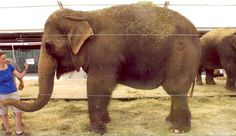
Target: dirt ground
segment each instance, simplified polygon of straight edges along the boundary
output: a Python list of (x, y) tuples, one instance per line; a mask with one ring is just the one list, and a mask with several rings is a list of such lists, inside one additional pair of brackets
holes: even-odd
[[(54, 92), (53, 90), (52, 98), (59, 99), (85, 99), (87, 98), (86, 93), (86, 75), (79, 73), (75, 73), (77, 74), (71, 75), (69, 74), (65, 75), (61, 78), (59, 80), (55, 79)], [(168, 96), (162, 87), (156, 88), (158, 89), (148, 90), (135, 89), (122, 85), (117, 85), (117, 87), (114, 91), (112, 96), (113, 98), (117, 98), (130, 97), (130, 98), (137, 97), (168, 97)], [(236, 93), (228, 91), (224, 88), (225, 82), (226, 77), (217, 77), (219, 78), (215, 78), (216, 85), (203, 85), (201, 86), (195, 85), (194, 90), (193, 96), (195, 97), (204, 96), (235, 95), (236, 95)], [(24, 78), (25, 86), (24, 90), (20, 91), (21, 97), (24, 99), (33, 98), (37, 98), (39, 86), (38, 88), (38, 82), (37, 77), (32, 77)]]

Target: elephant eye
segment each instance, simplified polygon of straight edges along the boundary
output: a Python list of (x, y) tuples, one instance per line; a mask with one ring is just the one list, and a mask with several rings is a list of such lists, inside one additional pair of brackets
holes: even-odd
[(55, 47), (53, 43), (49, 42), (45, 42), (45, 47), (48, 53), (52, 55), (55, 55)]

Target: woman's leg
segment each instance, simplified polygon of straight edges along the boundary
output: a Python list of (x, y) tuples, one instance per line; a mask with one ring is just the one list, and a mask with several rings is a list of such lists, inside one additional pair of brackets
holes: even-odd
[(15, 117), (16, 131), (18, 132), (22, 131), (22, 112), (15, 112)]
[[(5, 106), (0, 108), (0, 113), (3, 125), (3, 126), (5, 129), (3, 130), (8, 131), (10, 132), (9, 122), (8, 115), (8, 110), (9, 106)], [(7, 95), (3, 94), (5, 95), (0, 95), (0, 100), (5, 100), (3, 99), (9, 98), (9, 97), (8, 93)]]
[(8, 115), (6, 114), (2, 115), (1, 114), (1, 118), (4, 126), (7, 132), (8, 130), (10, 132), (9, 122)]

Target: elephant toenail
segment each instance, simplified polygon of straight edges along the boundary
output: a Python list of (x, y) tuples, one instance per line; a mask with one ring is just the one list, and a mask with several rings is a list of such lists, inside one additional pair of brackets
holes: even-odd
[(175, 128), (174, 133), (180, 133), (180, 131), (176, 129)]

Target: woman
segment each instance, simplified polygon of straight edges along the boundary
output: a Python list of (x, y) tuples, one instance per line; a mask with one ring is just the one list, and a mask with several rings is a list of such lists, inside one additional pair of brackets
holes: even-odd
[[(0, 100), (2, 100), (8, 98), (16, 99), (20, 99), (19, 95), (17, 91), (16, 84), (15, 84), (13, 76), (15, 75), (18, 78), (22, 79), (26, 73), (26, 72), (29, 67), (29, 65), (27, 64), (25, 64), (25, 69), (20, 73), (16, 70), (15, 69), (13, 65), (9, 64), (8, 64), (6, 52), (0, 49)], [(16, 134), (18, 136), (22, 136), (29, 135), (31, 134), (22, 131), (22, 112), (18, 109), (14, 107), (11, 107), (11, 108), (15, 115)], [(0, 113), (2, 121), (6, 130), (5, 135), (12, 135), (12, 134), (9, 127), (8, 110), (8, 106), (6, 106), (0, 108)]]

